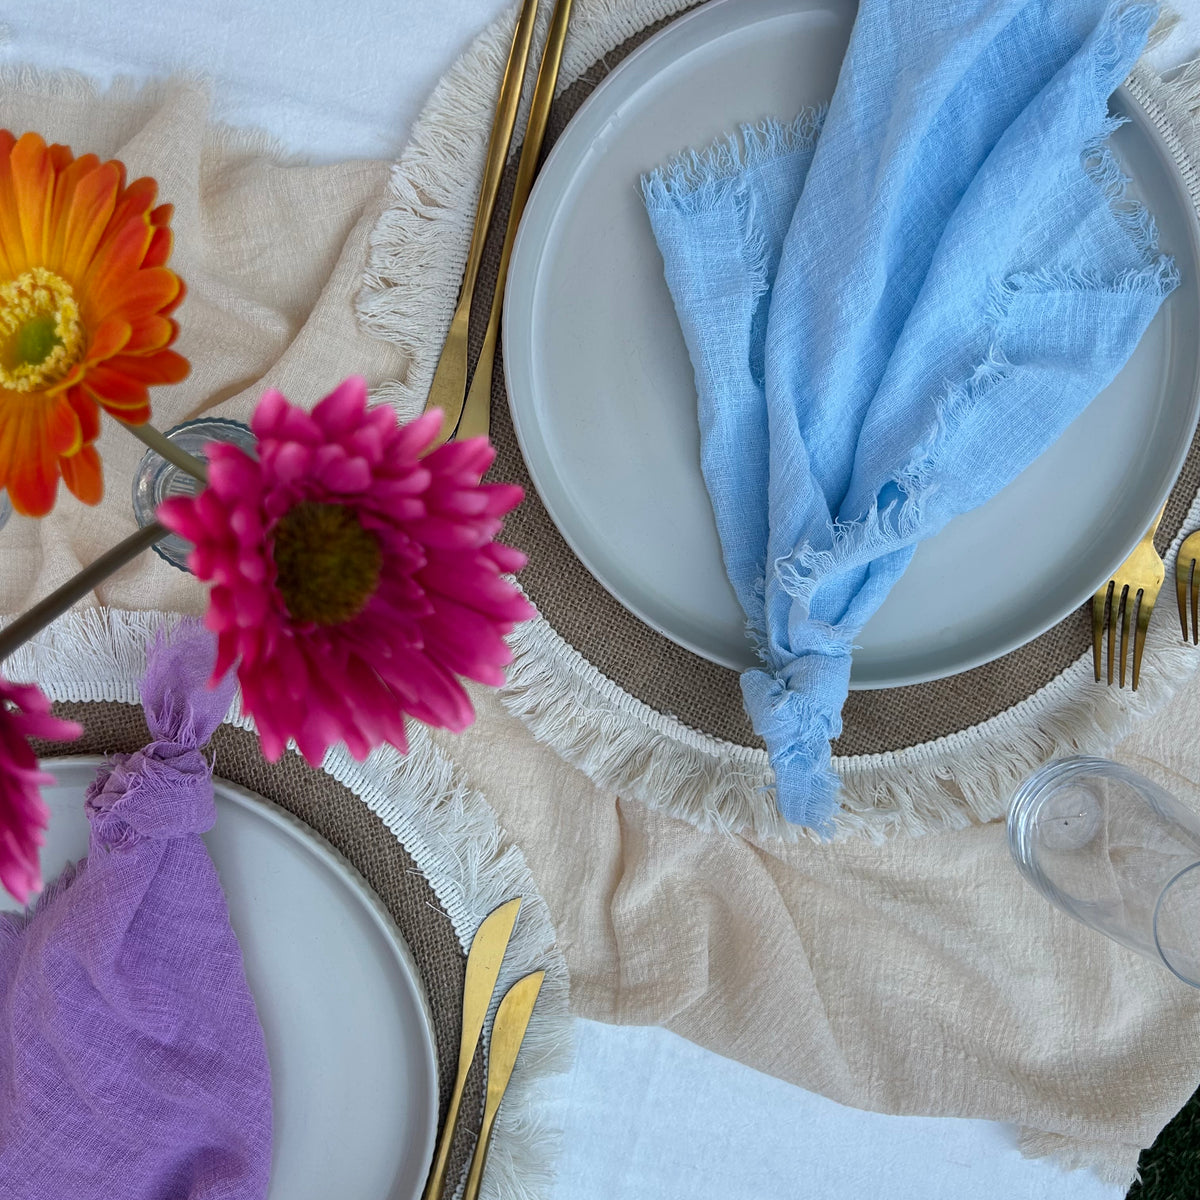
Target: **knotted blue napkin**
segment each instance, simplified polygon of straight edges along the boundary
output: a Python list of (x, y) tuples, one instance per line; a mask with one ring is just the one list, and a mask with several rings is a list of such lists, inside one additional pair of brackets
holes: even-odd
[(829, 743), (840, 733), (855, 638), (909, 563), (917, 543), (997, 492), (1050, 445), (1123, 365), (1177, 277), (1173, 262), (1159, 254), (1151, 216), (1125, 197), (1125, 181), (1104, 142), (1115, 127), (1106, 102), (1140, 55), (1156, 13), (1153, 5), (1081, 0), (862, 0), (829, 113), (742, 129), (710, 151), (685, 155), (642, 181), (646, 204), (696, 375), (705, 476), (729, 573), (763, 665), (742, 675), (744, 705), (771, 756), (780, 811), (788, 819), (828, 834), (837, 794)]

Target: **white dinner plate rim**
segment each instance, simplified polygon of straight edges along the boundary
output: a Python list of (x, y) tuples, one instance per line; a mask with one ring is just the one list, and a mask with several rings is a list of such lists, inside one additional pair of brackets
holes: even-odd
[[(535, 390), (532, 378), (533, 347), (529, 325), (514, 312), (523, 299), (531, 312), (541, 260), (539, 249), (552, 228), (554, 210), (556, 165), (595, 135), (608, 117), (607, 98), (646, 57), (660, 53), (661, 44), (685, 35), (686, 28), (697, 22), (719, 21), (721, 12), (739, 5), (742, 0), (712, 0), (708, 3), (679, 16), (632, 51), (605, 76), (579, 108), (549, 152), (528, 201), (513, 248), (504, 299), (502, 329), (504, 373), (509, 410), (516, 438), (530, 477), (556, 530), (594, 579), (628, 611), (649, 628), (704, 659), (740, 672), (745, 666), (712, 653), (657, 620), (610, 584), (568, 522), (562, 520), (546, 490), (547, 467), (537, 452), (532, 409), (524, 414), (512, 397)], [(963, 657), (953, 670), (911, 671), (880, 682), (850, 680), (850, 690), (884, 690), (950, 678), (1000, 658), (1030, 643), (1063, 621), (1107, 581), (1141, 538), (1135, 536), (1123, 550), (1095, 572), (1088, 587), (1074, 604), (986, 651)], [(1200, 271), (1200, 220), (1168, 143), (1124, 83), (1113, 94), (1171, 166), (1168, 173), (1187, 221), (1188, 253), (1194, 270)], [(1190, 451), (1191, 438), (1179, 445), (1152, 505), (1147, 505), (1145, 527), (1168, 499)], [(1200, 369), (1196, 371), (1185, 420), (1193, 433), (1200, 422)], [(788, 0), (765, 0), (784, 10)], [(568, 187), (572, 174), (560, 181), (562, 188)], [(795, 8), (812, 7), (800, 1)]]

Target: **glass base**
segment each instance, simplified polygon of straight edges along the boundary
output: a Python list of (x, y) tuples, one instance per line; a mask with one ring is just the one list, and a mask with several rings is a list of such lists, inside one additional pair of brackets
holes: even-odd
[[(155, 521), (158, 504), (169, 498), (195, 495), (201, 488), (199, 481), (151, 449), (142, 458), (134, 477), (132, 495), (134, 513), (139, 526), (143, 528)], [(203, 418), (183, 423), (165, 433), (167, 440), (207, 464), (206, 446), (215, 442), (236, 445), (253, 456), (256, 452), (257, 441), (250, 428), (238, 422), (216, 418)], [(171, 532), (153, 547), (154, 551), (170, 565), (187, 572), (186, 558), (194, 547), (185, 539)]]

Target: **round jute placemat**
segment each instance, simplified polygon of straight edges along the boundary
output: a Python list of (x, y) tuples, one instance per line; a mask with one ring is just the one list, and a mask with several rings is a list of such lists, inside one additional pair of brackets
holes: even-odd
[[(544, 618), (563, 639), (614, 684), (657, 712), (669, 714), (694, 730), (735, 745), (762, 748), (743, 710), (738, 673), (693, 654), (644, 624), (600, 585), (563, 540), (534, 489), (513, 431), (502, 361), (498, 353), (492, 386), (492, 436), (497, 452), (494, 476), (524, 485), (527, 501), (506, 520), (505, 537), (530, 557), (520, 581)], [(1037, 692), (1090, 650), (1090, 608), (1085, 605), (1041, 636), (999, 659), (952, 677), (908, 687), (851, 692), (843, 712), (843, 734), (834, 744), (834, 755), (850, 757), (877, 755), (940, 739), (990, 720)], [(544, 149), (548, 152), (578, 109), (614, 67), (675, 17), (653, 23), (596, 61), (555, 100)], [(515, 176), (515, 155), (504, 178), (473, 313), (472, 358), (482, 343)], [(1181, 528), (1200, 487), (1200, 437), (1198, 433), (1170, 499), (1156, 539), (1164, 553)]]
[[(434, 1026), (439, 1073), (439, 1130), (444, 1122), (456, 1071), (466, 960), (451, 922), (421, 868), (384, 822), (344, 785), (323, 771), (312, 769), (292, 750), (273, 765), (262, 758), (255, 733), (226, 724), (215, 733), (206, 751), (215, 757), (217, 775), (276, 803), (310, 827), (351, 863), (383, 902), (412, 953), (424, 986)], [(55, 714), (78, 722), (85, 728), (82, 738), (72, 743), (40, 743), (36, 748), (42, 757), (140, 751), (152, 740), (141, 707), (126, 702), (55, 702)], [(447, 1175), (448, 1182), (460, 1179), (466, 1171), (482, 1118), (484, 1078), (481, 1049), (469, 1074)]]

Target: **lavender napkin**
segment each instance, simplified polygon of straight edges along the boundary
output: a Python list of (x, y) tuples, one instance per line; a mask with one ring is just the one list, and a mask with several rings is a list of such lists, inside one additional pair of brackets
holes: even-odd
[(200, 835), (216, 820), (210, 765), (200, 750), (225, 715), (233, 694), (232, 676), (212, 691), (206, 686), (215, 662), (215, 640), (196, 625), (185, 625), (174, 638), (153, 648), (141, 696), (154, 741), (138, 754), (116, 755), (89, 789), (85, 806), (92, 830), (88, 857), (49, 887), (30, 916), (0, 918), (0, 1198), (22, 1200), (257, 1200), (266, 1195), (271, 1153), (271, 1091), (265, 1044), (217, 874)]

